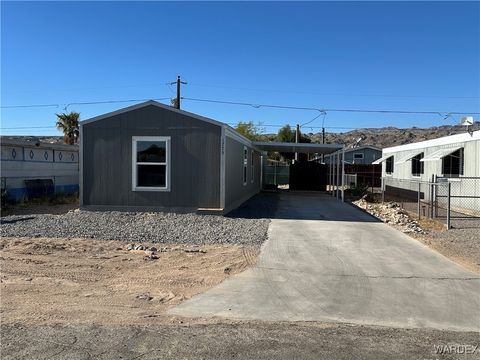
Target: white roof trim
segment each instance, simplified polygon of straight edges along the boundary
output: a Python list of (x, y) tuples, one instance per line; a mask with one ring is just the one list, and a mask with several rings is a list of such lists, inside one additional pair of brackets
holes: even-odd
[(430, 161), (437, 161), (442, 159), (446, 156), (447, 156), (460, 149), (464, 147), (462, 146), (458, 146), (456, 147), (446, 148), (438, 150), (420, 160), (421, 162)]
[(450, 145), (472, 141), (480, 141), (480, 129), (479, 131), (475, 131), (471, 134), (466, 132), (464, 133), (429, 140), (408, 144), (387, 148), (383, 149), (383, 154), (389, 153), (393, 153), (401, 151), (414, 150), (423, 149), (436, 146)]
[(374, 165), (376, 165), (380, 164), (393, 155), (385, 155), (371, 163)]
[(422, 153), (423, 153), (423, 151), (417, 150), (415, 151), (413, 151), (408, 154), (400, 159), (399, 160), (398, 162), (395, 162), (395, 164), (403, 164), (410, 160), (414, 157)]

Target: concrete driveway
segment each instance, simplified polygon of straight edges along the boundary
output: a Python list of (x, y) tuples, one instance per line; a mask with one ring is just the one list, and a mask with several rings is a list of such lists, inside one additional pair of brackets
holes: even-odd
[(468, 271), (408, 236), (378, 221), (360, 210), (331, 198), (327, 195), (286, 193), (279, 196), (278, 208), (269, 228), (269, 239), (263, 246), (258, 264), (254, 267), (193, 298), (170, 310), (171, 314), (199, 317), (216, 316), (239, 319), (252, 319), (278, 321), (328, 321), (401, 327), (425, 327), (469, 331), (480, 331), (480, 276)]

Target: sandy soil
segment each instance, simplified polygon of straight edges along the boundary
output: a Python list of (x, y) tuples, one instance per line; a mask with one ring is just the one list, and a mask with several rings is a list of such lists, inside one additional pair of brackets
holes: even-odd
[[(201, 246), (169, 245), (165, 252), (157, 252), (158, 260), (147, 260), (144, 251), (126, 251), (126, 242), (84, 239), (17, 238), (1, 238), (0, 243), (1, 285), (1, 324), (17, 323), (28, 324), (142, 324), (179, 322), (175, 318), (165, 315), (166, 309), (210, 288), (227, 278), (244, 270), (255, 263), (258, 253), (258, 249), (242, 246), (223, 246), (217, 245)], [(186, 252), (194, 249), (206, 252)]]

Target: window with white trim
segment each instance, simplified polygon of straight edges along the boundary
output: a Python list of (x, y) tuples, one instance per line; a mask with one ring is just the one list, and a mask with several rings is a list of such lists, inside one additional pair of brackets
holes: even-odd
[(246, 146), (244, 146), (243, 155), (243, 185), (245, 186), (247, 183), (247, 176), (248, 158), (248, 150)]
[(251, 169), (251, 183), (255, 182), (254, 181), (254, 152), (255, 151), (251, 150), (251, 165), (250, 163)]
[(162, 136), (134, 136), (132, 139), (132, 191), (170, 191), (170, 144), (171, 138)]

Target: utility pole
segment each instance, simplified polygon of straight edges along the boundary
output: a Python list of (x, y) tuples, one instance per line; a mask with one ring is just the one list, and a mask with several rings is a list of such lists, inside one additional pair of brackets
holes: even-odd
[[(298, 123), (296, 126), (295, 141), (295, 143), (299, 144), (300, 128), (299, 124)], [(298, 152), (295, 152), (295, 160), (297, 163), (298, 159)]]
[(175, 107), (178, 109), (180, 109), (180, 104), (181, 94), (180, 90), (181, 84), (187, 84), (187, 82), (185, 82), (181, 81), (180, 76), (177, 76), (177, 80), (176, 82), (172, 82), (170, 83), (171, 85), (176, 84), (177, 89), (176, 94)]

